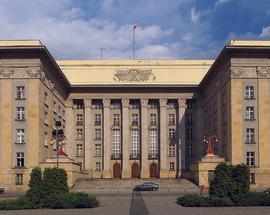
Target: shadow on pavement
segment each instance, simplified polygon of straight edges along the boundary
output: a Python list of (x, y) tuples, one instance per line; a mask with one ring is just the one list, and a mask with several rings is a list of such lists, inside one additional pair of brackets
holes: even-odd
[(129, 215), (137, 215), (139, 214), (144, 215), (148, 215), (149, 213), (145, 203), (142, 196), (141, 192), (133, 192), (132, 195), (130, 207), (129, 211)]

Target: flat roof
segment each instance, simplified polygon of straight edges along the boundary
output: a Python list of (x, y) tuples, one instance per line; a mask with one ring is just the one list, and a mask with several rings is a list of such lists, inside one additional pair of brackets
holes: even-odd
[(230, 46), (251, 46), (249, 47), (256, 46), (270, 46), (270, 41), (268, 40), (230, 40), (228, 44)]
[(43, 46), (43, 45), (40, 40), (0, 40), (0, 47), (27, 47), (31, 46), (29, 47), (36, 46)]

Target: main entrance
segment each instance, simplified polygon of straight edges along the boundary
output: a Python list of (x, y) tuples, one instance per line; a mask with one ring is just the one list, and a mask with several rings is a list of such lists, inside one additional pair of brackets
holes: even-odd
[(138, 163), (134, 163), (132, 164), (131, 173), (131, 177), (134, 178), (140, 178), (140, 168)]
[(121, 167), (119, 163), (115, 163), (113, 166), (113, 178), (121, 178)]
[(158, 171), (157, 164), (155, 163), (151, 163), (150, 168), (150, 178), (158, 178)]

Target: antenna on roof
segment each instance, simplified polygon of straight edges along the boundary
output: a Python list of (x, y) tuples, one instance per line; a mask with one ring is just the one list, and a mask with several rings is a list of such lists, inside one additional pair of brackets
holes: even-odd
[(100, 60), (103, 60), (103, 50), (105, 50), (105, 48), (101, 47), (100, 49), (99, 47), (100, 53)]

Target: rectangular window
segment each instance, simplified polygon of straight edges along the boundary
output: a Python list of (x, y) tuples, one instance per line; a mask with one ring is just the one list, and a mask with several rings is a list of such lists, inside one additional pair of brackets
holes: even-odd
[(16, 174), (15, 184), (18, 185), (23, 185), (23, 174)]
[(139, 103), (137, 102), (132, 102), (131, 105), (132, 109), (139, 109)]
[(113, 132), (113, 157), (116, 158), (120, 158), (121, 148), (121, 140), (120, 129), (114, 129)]
[(96, 102), (94, 107), (96, 108), (94, 109), (102, 109), (102, 103), (100, 102)]
[(77, 116), (77, 121), (76, 125), (81, 126), (83, 125), (83, 114), (77, 114), (76, 118)]
[(101, 125), (101, 114), (95, 114), (95, 125)]
[(24, 129), (17, 129), (16, 132), (16, 143), (25, 143), (25, 133)]
[(46, 92), (44, 92), (44, 103), (46, 107), (47, 105), (47, 108), (49, 104), (48, 101), (48, 93)]
[(101, 144), (95, 144), (95, 156), (101, 156)]
[(137, 114), (132, 114), (132, 125), (138, 125), (139, 123), (139, 115)]
[(175, 114), (169, 114), (169, 125), (175, 125)]
[(17, 167), (24, 167), (24, 153), (22, 152), (17, 152), (16, 155), (16, 161)]
[(83, 102), (77, 102), (76, 105), (76, 109), (83, 109)]
[(248, 99), (254, 99), (254, 86), (246, 86), (245, 93), (245, 98)]
[(101, 129), (95, 129), (95, 140), (101, 140)]
[(193, 105), (192, 100), (187, 100), (187, 109), (192, 109), (193, 107)]
[(150, 108), (153, 109), (157, 109), (158, 107), (158, 103), (156, 102), (149, 102)]
[(157, 115), (155, 114), (151, 114), (150, 117), (150, 125), (157, 125)]
[(253, 128), (247, 128), (246, 131), (246, 143), (250, 144), (255, 143), (255, 129)]
[(79, 128), (78, 130), (77, 128), (77, 138), (78, 140), (82, 140), (83, 138), (83, 129)]
[(119, 126), (120, 124), (120, 115), (118, 114), (113, 114), (113, 123), (115, 126)]
[(191, 157), (193, 156), (193, 147), (192, 143), (189, 143), (188, 146), (188, 156)]
[(176, 107), (176, 103), (172, 102), (169, 102), (167, 106), (169, 109), (175, 109)]
[(255, 166), (255, 152), (246, 152), (246, 165), (251, 166)]
[(149, 157), (151, 157), (156, 158), (158, 154), (158, 146), (157, 131), (156, 129), (150, 129), (150, 148), (149, 153), (150, 151)]
[(23, 107), (17, 107), (17, 120), (25, 120), (25, 108)]
[(44, 146), (48, 146), (48, 133), (46, 132), (44, 132)]
[(25, 97), (25, 87), (23, 86), (18, 86), (17, 89), (16, 94), (16, 98), (19, 99), (24, 99)]
[(246, 119), (249, 120), (254, 120), (254, 107), (252, 106), (247, 106), (246, 109)]
[(175, 129), (169, 129), (169, 140), (175, 140)]
[(131, 129), (131, 156), (134, 157), (138, 157), (140, 153), (139, 154), (140, 150), (139, 145), (140, 147), (139, 138), (139, 130), (137, 129)]
[(53, 112), (56, 113), (57, 111), (57, 106), (55, 101), (53, 101)]
[(48, 113), (46, 112), (44, 112), (44, 124), (47, 125), (48, 125)]
[(175, 169), (175, 163), (174, 162), (170, 162), (169, 165), (169, 169), (170, 171), (174, 171)]
[(77, 144), (77, 151), (76, 149), (77, 153), (77, 156), (82, 156), (83, 154), (83, 145), (81, 144)]
[(96, 162), (96, 171), (101, 171), (101, 163), (100, 162)]
[(255, 173), (250, 173), (249, 176), (250, 184), (255, 184), (256, 182)]
[(193, 116), (190, 112), (188, 115), (187, 113), (187, 123), (188, 125), (192, 125), (193, 121)]
[(113, 103), (112, 104), (112, 108), (116, 109), (120, 109), (121, 107), (120, 103), (115, 102)]
[(169, 144), (169, 151), (168, 156), (170, 157), (174, 157), (175, 155), (175, 145), (173, 144)]
[(191, 129), (187, 129), (187, 140), (192, 140), (193, 138), (193, 130)]

